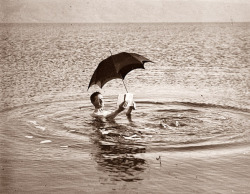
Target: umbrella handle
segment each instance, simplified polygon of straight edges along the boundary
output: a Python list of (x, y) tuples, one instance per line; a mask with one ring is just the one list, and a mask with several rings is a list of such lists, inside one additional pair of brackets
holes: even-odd
[(124, 79), (122, 79), (124, 87), (125, 87), (127, 94), (128, 92), (128, 91), (124, 81)]

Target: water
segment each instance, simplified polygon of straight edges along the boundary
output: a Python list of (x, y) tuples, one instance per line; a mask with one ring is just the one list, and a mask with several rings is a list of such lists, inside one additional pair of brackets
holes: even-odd
[[(238, 193), (245, 193), (249, 192), (250, 168), (250, 146), (249, 66), (250, 46), (249, 23), (221, 24), (211, 23), (209, 24), (1, 24), (1, 84), (0, 167), (1, 193), (77, 193)], [(90, 117), (93, 108), (89, 100), (91, 93), (99, 89), (103, 94), (106, 102), (105, 109), (111, 110), (116, 108), (117, 94), (126, 92), (120, 79), (107, 83), (101, 91), (96, 85), (87, 90), (89, 81), (94, 70), (99, 62), (110, 55), (109, 49), (113, 54), (124, 51), (142, 54), (154, 62), (145, 64), (145, 70), (138, 69), (128, 74), (125, 80), (129, 92), (133, 93), (138, 107), (128, 119), (123, 112), (112, 122), (100, 122)]]

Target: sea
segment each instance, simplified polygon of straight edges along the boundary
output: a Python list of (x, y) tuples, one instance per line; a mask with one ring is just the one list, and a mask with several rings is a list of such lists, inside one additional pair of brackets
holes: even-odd
[[(44, 24), (0, 24), (0, 164), (0, 193), (147, 193), (250, 193), (250, 93), (250, 23), (234, 23), (130, 23)], [(105, 110), (113, 111), (117, 109), (117, 95), (127, 93), (121, 79), (111, 80), (101, 88), (96, 85), (87, 88), (92, 75), (100, 62), (111, 55), (122, 52), (139, 53), (153, 62), (144, 63), (145, 69), (136, 69), (127, 74), (124, 80), (129, 93), (133, 94), (136, 107), (130, 118), (126, 116), (126, 110), (120, 113), (113, 121), (97, 120), (89, 115), (95, 110), (89, 99), (91, 94), (96, 91), (102, 92), (105, 102)]]

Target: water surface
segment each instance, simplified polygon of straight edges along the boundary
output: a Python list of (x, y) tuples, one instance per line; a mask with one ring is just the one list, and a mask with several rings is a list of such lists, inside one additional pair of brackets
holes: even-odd
[[(249, 189), (250, 169), (248, 165), (250, 158), (249, 141), (250, 143), (249, 125), (250, 112), (249, 103), (249, 23), (223, 24), (212, 24), (1, 24), (1, 87), (0, 138), (1, 192), (6, 193), (42, 193), (46, 192), (65, 193), (83, 192), (88, 193), (229, 193), (247, 193)], [(102, 92), (105, 98), (107, 110), (115, 110), (116, 106), (117, 94), (126, 92), (120, 79), (114, 80), (105, 85), (102, 91), (96, 85), (87, 91), (87, 87), (92, 74), (98, 63), (109, 55), (109, 49), (114, 53), (125, 51), (140, 53), (155, 62), (147, 63), (144, 70), (139, 69), (129, 73), (125, 79), (128, 89), (134, 96), (138, 108), (129, 119), (124, 112), (113, 121), (99, 121), (89, 116), (93, 109), (89, 99), (90, 94), (97, 90)]]

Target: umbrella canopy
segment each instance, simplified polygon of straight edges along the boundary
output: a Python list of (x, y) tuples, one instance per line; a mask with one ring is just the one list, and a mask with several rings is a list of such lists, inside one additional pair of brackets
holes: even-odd
[(88, 89), (93, 85), (95, 84), (99, 86), (101, 88), (110, 80), (119, 78), (123, 80), (127, 74), (131, 71), (135, 69), (140, 68), (144, 69), (144, 63), (149, 62), (153, 62), (145, 57), (135, 53), (130, 53), (122, 52), (111, 56), (107, 58), (100, 62), (93, 75), (91, 79), (89, 84)]

